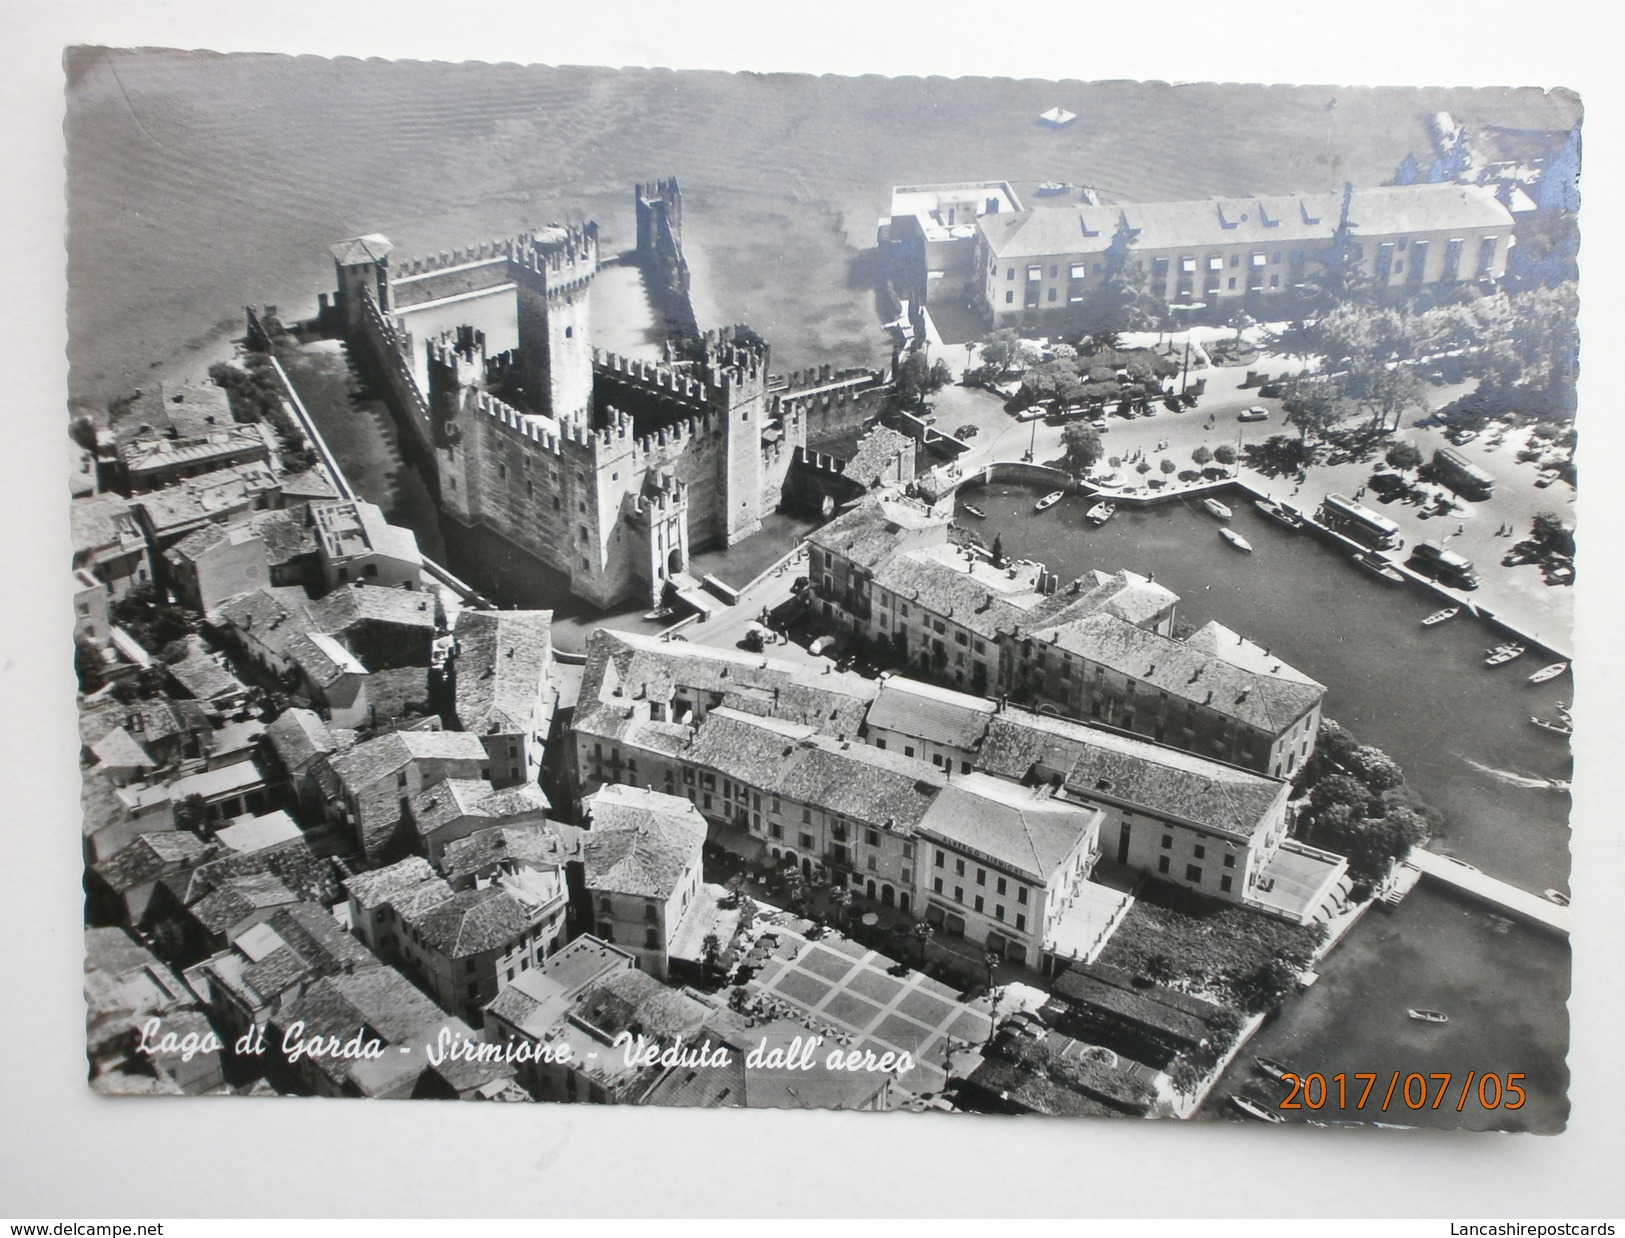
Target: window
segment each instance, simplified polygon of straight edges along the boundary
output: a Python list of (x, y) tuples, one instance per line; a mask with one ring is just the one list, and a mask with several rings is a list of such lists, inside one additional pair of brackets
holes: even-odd
[(1025, 887), (1018, 887), (1017, 892), (1017, 903), (1024, 905), (1028, 903), (1028, 889)]
[(1027, 269), (1027, 280), (1029, 283), (1036, 282), (1040, 282), (1042, 278), (1042, 267), (1039, 265), (1030, 265)]
[(1007, 279), (1014, 280), (1016, 272), (1014, 267), (1007, 268)]
[(601, 913), (607, 915), (612, 913), (612, 901), (608, 896), (599, 898), (599, 909)]
[(963, 901), (963, 887), (955, 885), (953, 895), (954, 901), (962, 903)]
[(1225, 875), (1221, 877), (1220, 887), (1222, 892), (1231, 892), (1233, 886), (1232, 877)]
[(978, 913), (982, 913), (984, 904), (983, 898), (980, 894), (974, 897), (974, 910)]
[(813, 835), (808, 833), (802, 832), (799, 836), (800, 844), (803, 849), (811, 849), (815, 846), (816, 841)]
[(1226, 854), (1223, 858), (1223, 865), (1227, 868), (1234, 868), (1236, 865), (1236, 856), (1233, 854)]
[(1186, 275), (1194, 274), (1196, 267), (1196, 259), (1193, 257), (1182, 257), (1180, 260), (1180, 273)]
[(1266, 263), (1267, 257), (1265, 253), (1259, 252), (1255, 252), (1250, 255), (1250, 262), (1252, 267), (1257, 268), (1263, 267)]
[(782, 825), (776, 822), (770, 822), (768, 828), (770, 836), (775, 839), (780, 840), (784, 839), (784, 831)]
[(1186, 880), (1196, 884), (1200, 883), (1202, 879), (1202, 871), (1201, 867), (1190, 863), (1186, 868), (1185, 873)]
[(1026, 925), (1026, 917), (1022, 914), (1018, 913), (1015, 918), (1015, 926), (1018, 931), (1025, 931)]
[[(1087, 268), (1085, 263), (1078, 262), (1070, 264), (1070, 278), (1073, 280), (1082, 280), (1086, 278), (1087, 274)], [(1166, 260), (1158, 260), (1163, 262), (1164, 267), (1166, 267)]]
[(957, 876), (963, 877), (966, 872), (966, 866), (963, 859), (956, 859), (955, 864), (955, 871)]
[(879, 847), (881, 844), (879, 831), (872, 829), (868, 829), (865, 833), (865, 840), (868, 845), (872, 847)]
[(1231, 268), (1237, 268), (1240, 264), (1240, 254), (1231, 254), (1229, 264)]
[(976, 871), (976, 883), (982, 886), (986, 886), (986, 870), (979, 867)]
[(1205, 846), (1201, 844), (1196, 844), (1193, 850), (1193, 855), (1195, 859), (1205, 859)]
[(994, 918), (1000, 921), (1005, 921), (1005, 908), (1003, 904), (995, 904), (994, 911)]
[(646, 930), (645, 935), (645, 947), (649, 949), (657, 949), (660, 943), (658, 931), (652, 928)]
[(1170, 858), (1165, 855), (1158, 858), (1158, 873), (1167, 875), (1170, 871)]
[(1227, 290), (1236, 290), (1237, 282), (1235, 277), (1229, 277), (1227, 281)]
[(938, 894), (942, 894), (944, 887), (942, 878), (939, 877), (934, 879), (933, 884), (934, 891)]
[(935, 855), (934, 866), (942, 869), (945, 865), (945, 853), (940, 849), (935, 849)]
[(1006, 893), (1007, 885), (1006, 880), (1002, 877), (997, 879), (996, 884), (996, 893), (1002, 896)]

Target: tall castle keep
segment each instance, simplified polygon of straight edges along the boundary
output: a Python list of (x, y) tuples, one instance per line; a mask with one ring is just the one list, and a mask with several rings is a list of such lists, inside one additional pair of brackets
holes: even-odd
[(590, 338), (590, 296), (600, 260), (597, 224), (558, 226), (390, 267), (391, 243), (375, 234), (333, 245), (338, 282), (335, 304), (323, 313), (378, 364), (402, 414), (433, 461), (442, 511), (464, 523), (489, 527), (569, 576), (572, 592), (604, 608), (633, 597), (659, 604), (666, 582), (687, 567), (691, 546), (731, 545), (759, 529), (763, 514), (778, 507), (787, 470), (807, 438), (801, 404), (769, 394), (769, 345), (745, 326), (697, 333), (688, 301), (688, 267), (682, 256), (680, 191), (674, 179), (636, 186), (637, 259), (672, 337), (658, 363), (593, 350)]

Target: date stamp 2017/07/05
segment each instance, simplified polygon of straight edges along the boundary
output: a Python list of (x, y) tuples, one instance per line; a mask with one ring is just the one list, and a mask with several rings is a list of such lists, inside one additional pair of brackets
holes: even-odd
[(1467, 1072), (1464, 1076), (1452, 1072), (1410, 1073), (1395, 1071), (1386, 1076), (1376, 1073), (1299, 1074), (1284, 1071), (1280, 1081), (1288, 1091), (1277, 1107), (1283, 1110), (1364, 1110), (1369, 1107), (1385, 1113), (1398, 1109), (1415, 1110), (1450, 1108), (1462, 1113), (1470, 1103), (1484, 1110), (1518, 1110), (1525, 1104), (1524, 1073)]

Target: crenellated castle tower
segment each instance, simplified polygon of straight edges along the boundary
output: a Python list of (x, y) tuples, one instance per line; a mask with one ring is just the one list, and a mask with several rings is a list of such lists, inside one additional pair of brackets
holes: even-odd
[[(393, 289), (385, 237), (358, 238), (332, 247), (339, 276), (337, 317), (349, 335), (370, 347), (396, 399), (397, 409), (433, 460), (442, 510), (462, 523), (489, 527), (569, 576), (572, 592), (604, 607), (638, 596), (658, 605), (668, 581), (686, 570), (691, 546), (731, 545), (760, 528), (762, 516), (778, 506), (786, 473), (806, 435), (801, 410), (769, 401), (770, 346), (749, 328), (736, 326), (702, 334), (673, 330), (665, 359), (657, 363), (593, 351), (590, 336), (590, 290), (599, 265), (598, 226), (590, 224), (558, 226), (405, 264)], [(687, 305), (686, 268), (680, 249), (680, 197), (675, 180), (636, 187), (639, 236), (681, 272), (681, 303)], [(413, 331), (416, 323), (444, 322), (447, 305), (467, 305), (488, 327)], [(514, 349), (493, 354), (487, 346), (491, 329), (513, 332)]]

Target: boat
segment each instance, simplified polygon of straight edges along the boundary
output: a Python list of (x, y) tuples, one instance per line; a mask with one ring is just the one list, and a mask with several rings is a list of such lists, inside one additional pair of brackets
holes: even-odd
[(1514, 643), (1507, 643), (1487, 651), (1485, 665), (1492, 667), (1502, 665), (1522, 656), (1527, 650), (1524, 646)]
[(1057, 491), (1048, 494), (1038, 501), (1035, 508), (1036, 511), (1042, 511), (1046, 510), (1061, 500), (1063, 496), (1063, 492)]
[(1556, 722), (1536, 716), (1530, 715), (1530, 722), (1537, 727), (1559, 736), (1568, 737), (1573, 735), (1573, 728), (1571, 724), (1564, 722)]
[(1067, 193), (1073, 189), (1073, 184), (1065, 182), (1048, 181), (1037, 184), (1036, 191), (1039, 195), (1052, 196)]
[(1104, 525), (1115, 513), (1115, 504), (1100, 502), (1089, 508), (1085, 517), (1097, 525)]
[(1211, 515), (1220, 520), (1229, 520), (1233, 516), (1230, 508), (1215, 498), (1207, 498), (1202, 501), (1203, 508)]
[(1558, 703), (1554, 708), (1560, 719), (1567, 724), (1572, 725), (1572, 717), (1568, 703)]
[(1404, 584), (1404, 575), (1382, 555), (1371, 552), (1360, 552), (1352, 556), (1352, 562), (1388, 583)]
[(1240, 1095), (1232, 1094), (1231, 1101), (1240, 1111), (1256, 1119), (1272, 1123), (1282, 1123), (1286, 1120), (1278, 1113), (1249, 1098)]
[(1255, 508), (1268, 518), (1290, 529), (1301, 529), (1305, 523), (1302, 517), (1294, 510), (1287, 505), (1266, 499), (1259, 499), (1255, 501)]
[(1563, 674), (1568, 668), (1568, 662), (1557, 662), (1546, 667), (1529, 676), (1529, 682), (1533, 684), (1544, 683)]
[(1570, 900), (1567, 895), (1554, 888), (1548, 888), (1542, 891), (1542, 897), (1561, 907), (1568, 907), (1570, 904)]
[(1546, 781), (1547, 787), (1553, 790), (1567, 792), (1571, 790), (1571, 781), (1564, 779), (1551, 778)]
[(1430, 1009), (1409, 1008), (1406, 1012), (1409, 1018), (1415, 1021), (1433, 1024), (1444, 1024), (1449, 1022), (1448, 1016), (1442, 1012)]
[(980, 508), (970, 504), (964, 504), (963, 511), (967, 514), (979, 519), (986, 519), (986, 513)]
[(1434, 626), (1447, 621), (1457, 616), (1460, 612), (1461, 607), (1448, 607), (1434, 612), (1421, 621), (1423, 626)]
[(1285, 1065), (1267, 1057), (1255, 1056), (1255, 1060), (1260, 1070), (1268, 1076), (1279, 1081), (1285, 1079), (1286, 1075), (1293, 1073)]
[(1232, 529), (1228, 528), (1221, 528), (1218, 533), (1232, 547), (1244, 553), (1252, 553), (1252, 547), (1246, 539)]

